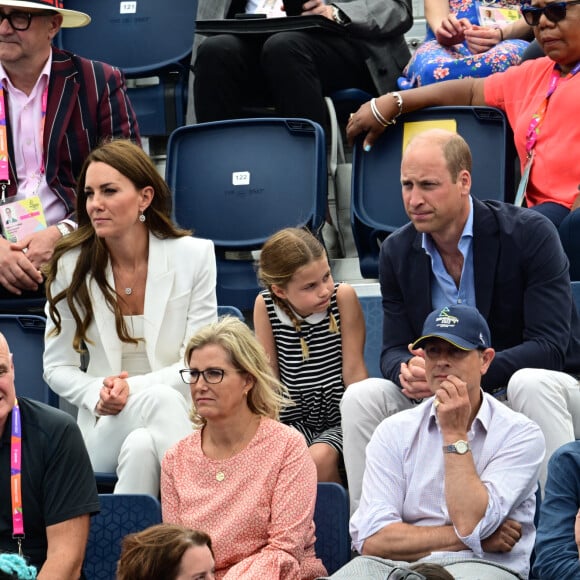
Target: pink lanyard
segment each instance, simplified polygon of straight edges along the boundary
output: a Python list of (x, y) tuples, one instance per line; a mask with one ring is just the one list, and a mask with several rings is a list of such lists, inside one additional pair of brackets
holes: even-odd
[[(5, 203), (5, 195), (6, 187), (10, 184), (9, 167), (8, 136), (4, 89), (3, 85), (0, 85), (0, 173), (1, 195), (1, 203)], [(48, 82), (43, 91), (41, 101), (41, 114), (40, 139), (41, 149), (42, 149), (44, 129), (47, 110)], [(40, 174), (44, 174), (45, 170), (44, 155), (43, 149), (41, 152), (41, 159)]]
[(11, 493), (12, 503), (13, 539), (17, 539), (18, 545), (18, 552), (22, 557), (22, 550), (21, 543), (25, 536), (24, 531), (22, 497), (22, 482), (21, 478), (22, 464), (22, 432), (21, 417), (17, 398), (12, 411), (11, 430), (11, 446), (10, 450), (11, 462)]
[(565, 77), (561, 77), (560, 72), (560, 66), (555, 63), (550, 79), (547, 93), (538, 110), (532, 117), (526, 135), (526, 147), (527, 159), (518, 188), (515, 199), (514, 205), (522, 206), (534, 158), (534, 150), (540, 131), (541, 126), (544, 120), (550, 98), (561, 82), (566, 81), (575, 75), (580, 69), (580, 61), (574, 67)]

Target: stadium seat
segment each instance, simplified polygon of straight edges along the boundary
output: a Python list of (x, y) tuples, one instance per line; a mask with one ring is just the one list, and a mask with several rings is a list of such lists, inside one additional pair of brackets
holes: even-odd
[(136, 2), (120, 2), (116, 0), (66, 0), (66, 8), (86, 12), (91, 16), (91, 22), (86, 28), (62, 28), (57, 39), (58, 46), (84, 57), (114, 65), (122, 69), (127, 79), (135, 79), (129, 89), (129, 95), (137, 116), (141, 134), (148, 136), (160, 135), (168, 136), (173, 129), (184, 124), (190, 63), (197, 11), (197, 0), (169, 0), (165, 2), (154, 0), (140, 0)]
[(335, 91), (329, 95), (337, 110), (337, 114), (340, 121), (344, 121), (348, 118), (348, 114), (358, 109), (359, 106), (368, 101), (375, 96), (370, 94), (364, 90), (356, 88), (348, 88)]
[(382, 306), (379, 284), (354, 284), (353, 286), (358, 296), (364, 314), (366, 333), (364, 355), (365, 363), (370, 377), (382, 378), (382, 374), (380, 368), (380, 357), (383, 339), (382, 332), (383, 315)]
[(48, 386), (43, 379), (43, 367), (44, 337), (46, 320), (43, 316), (24, 314), (0, 314), (0, 330), (7, 340), (13, 356), (15, 371), (15, 381), (17, 395), (26, 397), (43, 402), (57, 408), (59, 404), (59, 398)]
[(167, 151), (166, 179), (174, 195), (174, 219), (183, 227), (192, 229), (196, 236), (213, 240), (217, 258), (217, 303), (233, 305), (244, 311), (252, 308), (259, 289), (251, 252), (259, 249), (270, 235), (282, 228), (290, 226), (305, 226), (316, 232), (324, 222), (326, 211), (326, 164), (324, 135), (321, 127), (314, 122), (302, 119), (258, 118), (215, 122), (181, 127), (172, 133), (169, 139)]
[(511, 134), (504, 113), (497, 109), (488, 107), (434, 107), (401, 116), (395, 125), (388, 128), (377, 141), (370, 152), (364, 152), (361, 139), (354, 146), (351, 216), (354, 237), (358, 252), (361, 272), (364, 278), (377, 278), (379, 249), (382, 239), (409, 221), (402, 203), (400, 179), (400, 166), (403, 148), (411, 135), (429, 128), (440, 127), (454, 130), (465, 138), (473, 153), (472, 192), (476, 198), (512, 201), (514, 185), (514, 150)]
[(579, 314), (580, 314), (580, 281), (572, 281), (571, 284), (573, 297), (576, 304), (576, 307)]
[(316, 538), (315, 549), (317, 555), (322, 561), (330, 575), (348, 562), (351, 558), (349, 527), (349, 505), (348, 494), (344, 487), (336, 483), (325, 482), (317, 484), (317, 497), (314, 517)]
[(245, 318), (242, 312), (238, 308), (234, 306), (224, 305), (218, 305), (217, 310), (218, 317), (227, 316), (233, 316), (239, 319), (243, 322), (245, 322)]
[(148, 495), (101, 494), (99, 497), (101, 510), (99, 514), (92, 517), (83, 570), (85, 577), (91, 580), (114, 580), (116, 576), (116, 567), (121, 551), (121, 541), (127, 534), (137, 532), (162, 521), (160, 503), (155, 497)]

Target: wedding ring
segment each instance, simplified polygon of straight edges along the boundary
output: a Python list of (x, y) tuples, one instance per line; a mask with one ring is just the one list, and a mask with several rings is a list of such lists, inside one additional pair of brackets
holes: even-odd
[(433, 403), (433, 407), (434, 406), (436, 410), (437, 408), (441, 403), (441, 401), (439, 399), (435, 398)]
[(28, 252), (28, 248), (26, 247), (22, 249), (22, 253), (26, 254)]

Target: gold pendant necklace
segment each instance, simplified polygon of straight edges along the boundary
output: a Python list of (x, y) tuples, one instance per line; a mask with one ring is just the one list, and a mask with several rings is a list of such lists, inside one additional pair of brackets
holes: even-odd
[[(221, 461), (227, 461), (244, 448), (247, 435), (251, 429), (255, 421), (251, 421), (248, 427), (244, 433), (242, 438), (239, 444), (234, 447), (228, 457)], [(221, 467), (220, 467), (216, 473), (215, 476), (216, 481), (221, 483), (226, 479), (226, 475)], [(258, 422), (260, 419), (258, 416)]]

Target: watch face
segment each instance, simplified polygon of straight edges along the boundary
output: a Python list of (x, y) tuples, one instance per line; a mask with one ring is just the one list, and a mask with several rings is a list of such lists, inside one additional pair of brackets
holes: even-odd
[(469, 450), (469, 446), (467, 442), (461, 440), (455, 443), (455, 447), (457, 451), (457, 453), (461, 454), (465, 454)]

